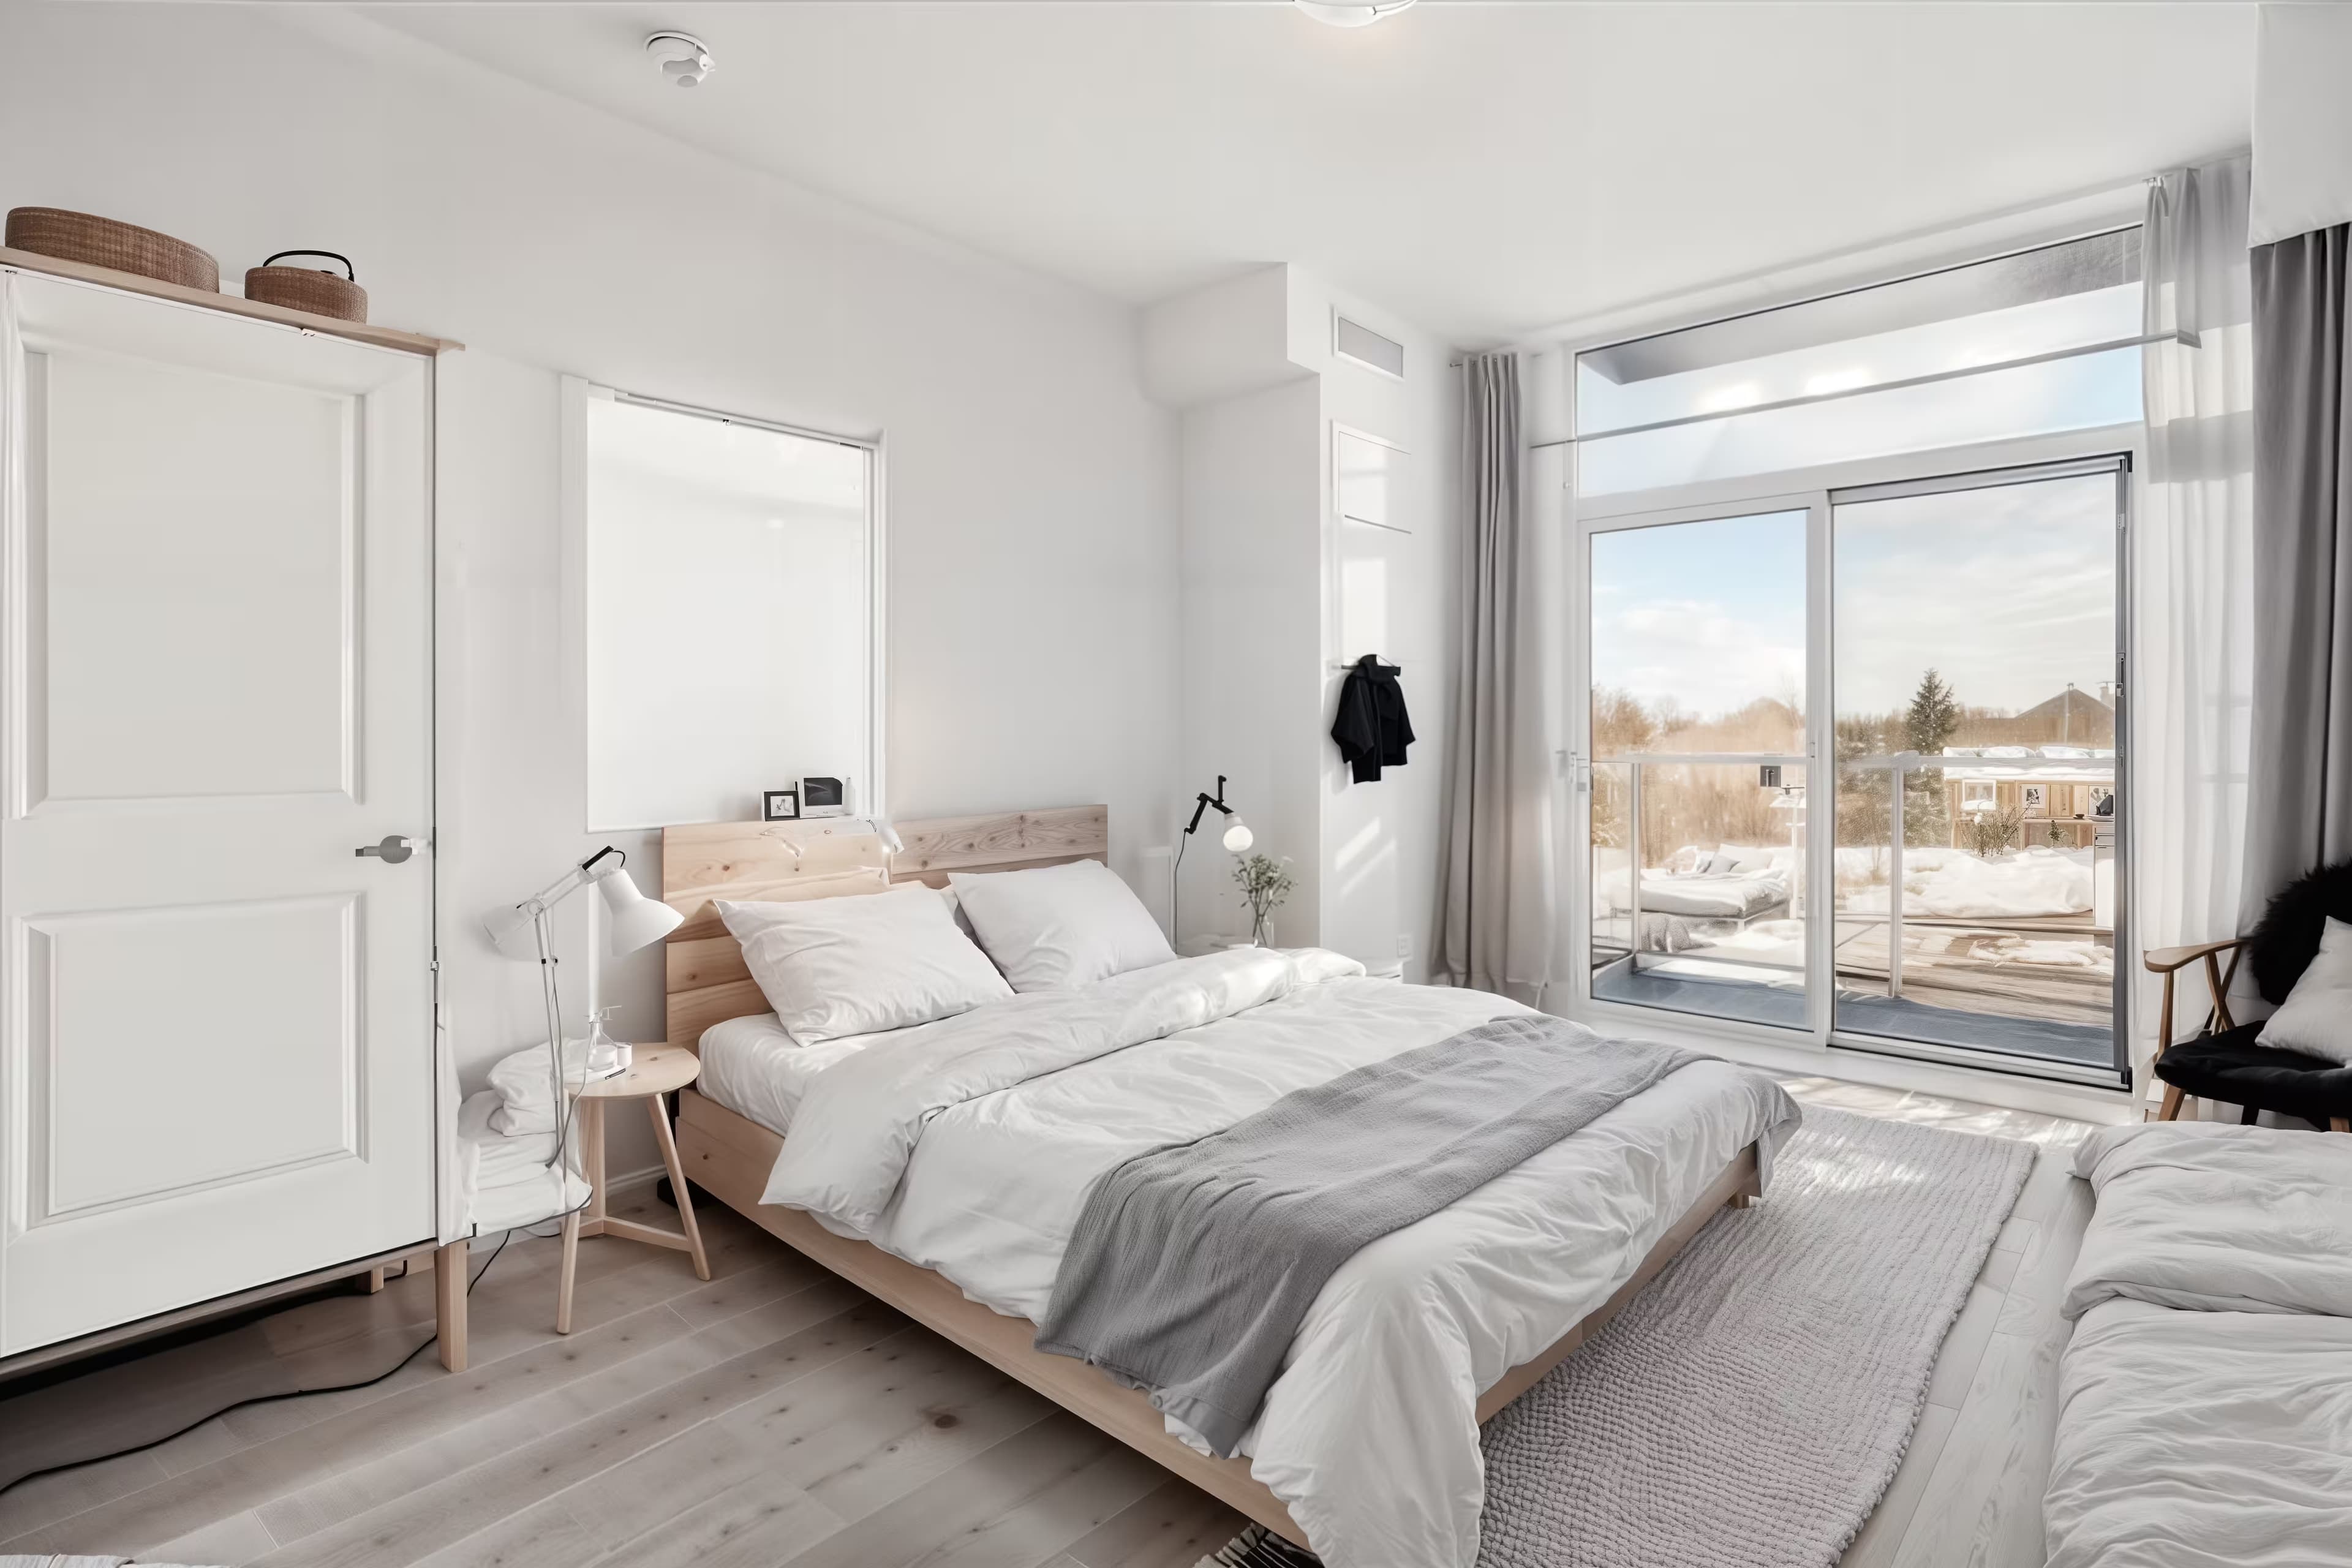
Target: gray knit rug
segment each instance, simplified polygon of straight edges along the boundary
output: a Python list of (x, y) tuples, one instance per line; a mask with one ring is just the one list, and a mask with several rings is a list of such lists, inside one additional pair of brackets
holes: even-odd
[[(1836, 1563), (1889, 1484), (1921, 1413), (1936, 1357), (2032, 1167), (2034, 1151), (2024, 1143), (1807, 1107), (1804, 1126), (1783, 1148), (1765, 1202), (1717, 1216), (1605, 1331), (1488, 1424), (1482, 1439), (1487, 1478), (1479, 1568), (1828, 1568)], [(1253, 1527), (1205, 1563), (1297, 1564), (1315, 1561)]]

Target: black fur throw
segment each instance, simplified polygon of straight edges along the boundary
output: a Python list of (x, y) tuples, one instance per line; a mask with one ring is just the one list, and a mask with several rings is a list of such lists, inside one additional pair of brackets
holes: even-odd
[(2284, 1004), (2294, 985), (2316, 955), (2327, 917), (2352, 923), (2352, 860), (2314, 870), (2285, 888), (2272, 900), (2250, 937), (2249, 961), (2261, 994), (2273, 1005)]

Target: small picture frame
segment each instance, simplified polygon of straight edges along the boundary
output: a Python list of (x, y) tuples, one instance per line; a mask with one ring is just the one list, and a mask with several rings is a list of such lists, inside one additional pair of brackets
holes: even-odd
[(2026, 784), (2021, 786), (2021, 796), (2023, 812), (2026, 816), (2034, 816), (2045, 815), (2047, 810), (2047, 786), (2042, 784)]
[(761, 819), (769, 822), (798, 820), (802, 815), (800, 792), (796, 789), (765, 790), (762, 795)]
[(2091, 804), (2091, 815), (2095, 817), (2112, 817), (2115, 810), (2115, 790), (2109, 785), (2091, 785), (2088, 792)]
[(851, 813), (845, 779), (832, 776), (803, 776), (798, 781), (799, 812), (802, 816), (813, 818), (846, 816)]

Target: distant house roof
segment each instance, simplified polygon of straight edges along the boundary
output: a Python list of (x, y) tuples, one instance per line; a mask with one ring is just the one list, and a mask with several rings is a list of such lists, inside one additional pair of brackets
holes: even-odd
[(2087, 721), (2098, 719), (2113, 721), (2114, 710), (2110, 705), (2093, 695), (2071, 685), (2060, 694), (2016, 716), (2019, 721), (2044, 721), (2058, 722), (2076, 718)]

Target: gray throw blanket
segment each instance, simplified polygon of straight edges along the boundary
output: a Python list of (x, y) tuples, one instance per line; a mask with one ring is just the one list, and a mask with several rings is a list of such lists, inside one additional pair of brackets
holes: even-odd
[(1083, 1359), (1151, 1395), (1154, 1404), (1229, 1457), (1255, 1417), (1307, 1310), (1329, 1277), (1363, 1246), (1442, 1209), (1700, 1058), (1668, 1047), (1605, 1037), (1553, 1016), (1506, 1016), (1290, 1094), (1216, 1134), (1142, 1153), (1108, 1172), (1091, 1188), (1036, 1335), (1037, 1349)]

